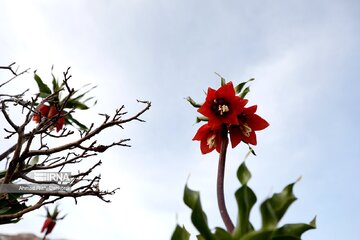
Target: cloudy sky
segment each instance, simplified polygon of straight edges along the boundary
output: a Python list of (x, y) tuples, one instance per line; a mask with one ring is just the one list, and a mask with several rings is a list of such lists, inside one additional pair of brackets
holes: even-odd
[[(201, 156), (198, 142), (190, 141), (199, 126), (194, 124), (196, 112), (183, 98), (190, 96), (201, 102), (208, 86), (216, 88), (220, 85), (215, 71), (229, 80), (239, 82), (255, 77), (257, 81), (251, 82), (250, 104), (257, 104), (259, 114), (269, 121), (270, 127), (258, 134), (257, 156), (247, 160), (253, 175), (250, 185), (258, 195), (259, 202), (302, 175), (302, 179), (294, 189), (299, 199), (290, 209), (283, 222), (309, 222), (316, 214), (319, 228), (304, 235), (304, 240), (357, 239), (360, 234), (359, 180), (360, 157), (360, 111), (357, 105), (360, 101), (359, 65), (360, 53), (360, 2), (353, 0), (324, 0), (302, 1), (295, 0), (257, 1), (193, 1), (133, 0), (127, 1), (61, 0), (0, 0), (0, 65), (7, 65), (15, 61), (23, 69), (30, 67), (45, 79), (50, 79), (50, 69), (53, 64), (59, 77), (68, 66), (72, 67), (73, 87), (91, 83), (99, 86), (93, 92), (99, 102), (94, 108), (77, 116), (84, 121), (101, 122), (96, 113), (111, 113), (124, 103), (130, 115), (142, 108), (135, 99), (150, 100), (154, 106), (142, 117), (148, 122), (130, 124), (122, 131), (111, 131), (99, 137), (101, 141), (110, 142), (131, 136), (132, 147), (113, 149), (100, 156), (104, 163), (98, 171), (104, 177), (101, 185), (104, 189), (121, 188), (108, 205), (95, 198), (80, 199), (77, 206), (72, 200), (61, 201), (61, 207), (68, 217), (57, 225), (51, 236), (55, 238), (78, 239), (169, 239), (177, 221), (196, 233), (190, 223), (190, 211), (182, 202), (182, 191), (187, 179), (191, 188), (201, 191), (203, 206), (208, 215), (210, 227), (223, 226), (217, 209), (215, 181), (217, 162), (217, 153)], [(233, 194), (238, 186), (235, 173), (246, 152), (246, 147), (229, 150), (226, 172), (226, 197), (231, 217), (236, 218), (236, 206)], [(39, 233), (44, 210), (25, 215), (21, 222), (15, 225), (0, 226), (0, 232), (12, 233), (23, 232)], [(36, 89), (31, 73), (18, 79), (2, 91), (14, 92), (29, 87), (34, 94)], [(251, 215), (255, 226), (261, 225), (257, 204)], [(0, 149), (4, 150), (12, 142), (1, 139)], [(8, 79), (10, 74), (2, 72), (0, 82)], [(2, 135), (6, 122), (0, 117)]]

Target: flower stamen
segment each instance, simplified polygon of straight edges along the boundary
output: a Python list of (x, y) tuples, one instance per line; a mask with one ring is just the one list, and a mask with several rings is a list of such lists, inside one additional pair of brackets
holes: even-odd
[(223, 116), (227, 113), (230, 112), (230, 109), (228, 104), (226, 100), (222, 98), (218, 98), (220, 99), (214, 99), (211, 108), (215, 113), (215, 114), (219, 116)]
[(229, 107), (226, 105), (219, 105), (218, 107), (218, 111), (220, 115), (222, 115), (227, 112), (229, 112)]
[(244, 135), (244, 136), (249, 137), (251, 132), (252, 132), (252, 130), (247, 123), (245, 123), (241, 126), (240, 127), (240, 128), (242, 132)]
[(207, 145), (208, 145), (210, 149), (214, 147), (216, 144), (215, 139), (216, 135), (214, 134), (210, 136), (207, 140)]

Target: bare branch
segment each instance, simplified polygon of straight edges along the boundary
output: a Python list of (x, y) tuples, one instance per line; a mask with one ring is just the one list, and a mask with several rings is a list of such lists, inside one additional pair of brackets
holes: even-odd
[(6, 69), (11, 71), (13, 75), (17, 76), (17, 74), (12, 68), (12, 66), (16, 64), (16, 62), (13, 62), (13, 63), (7, 66), (0, 66), (0, 69)]
[(108, 121), (110, 122), (104, 121), (100, 126), (88, 133), (84, 136), (81, 138), (77, 140), (61, 146), (52, 148), (51, 149), (41, 150), (33, 150), (28, 152), (27, 157), (29, 157), (37, 155), (47, 155), (52, 154), (63, 151), (68, 149), (72, 149), (78, 147), (85, 141), (90, 139), (104, 130), (113, 126), (119, 126), (122, 124), (135, 120), (139, 120), (139, 117), (151, 107), (151, 103), (150, 102), (142, 101), (137, 101), (146, 104), (146, 105), (143, 109), (133, 116), (123, 120), (119, 119), (120, 120)]
[[(63, 111), (68, 102), (76, 98), (72, 98), (77, 91), (70, 87), (68, 82), (72, 77), (68, 68), (63, 74), (63, 83), (62, 88), (44, 98), (37, 104), (39, 96), (33, 97), (30, 102), (23, 99), (27, 90), (20, 94), (13, 95), (7, 94), (0, 94), (0, 112), (10, 127), (6, 127), (7, 139), (16, 136), (16, 144), (0, 154), (0, 161), (6, 159), (10, 162), (0, 176), (0, 184), (10, 184), (17, 180), (30, 184), (59, 184), (55, 181), (40, 181), (27, 175), (34, 171), (52, 171), (61, 172), (71, 166), (72, 171), (81, 161), (95, 156), (115, 146), (129, 147), (130, 138), (119, 139), (111, 144), (98, 143), (95, 137), (105, 130), (114, 127), (123, 128), (124, 124), (133, 121), (145, 122), (140, 117), (151, 108), (151, 103), (147, 101), (137, 101), (145, 105), (142, 109), (130, 117), (126, 117), (125, 105), (123, 105), (116, 109), (113, 115), (101, 114), (105, 118), (103, 122), (97, 125), (92, 124), (88, 129), (79, 131), (77, 136), (72, 130), (63, 127), (61, 131), (55, 133), (53, 129), (61, 118), (69, 120), (74, 109)], [(100, 190), (99, 183), (101, 179), (100, 175), (94, 176), (94, 170), (102, 164), (101, 159), (88, 169), (77, 169), (77, 173), (72, 173), (71, 180), (68, 185), (72, 189), (64, 191), (31, 191), (23, 192), (23, 199), (15, 198), (15, 202), (23, 204), (26, 208), (12, 212), (5, 212), (0, 215), (0, 220), (11, 220), (19, 218), (24, 214), (64, 198), (73, 198), (76, 204), (79, 197), (94, 196), (106, 202), (110, 202), (104, 197), (114, 194), (119, 188), (109, 191)], [(18, 123), (8, 111), (10, 105), (16, 107), (21, 107), (21, 113), (26, 116), (24, 122)], [(39, 106), (44, 104), (56, 107), (57, 114), (51, 117), (42, 115)], [(28, 69), (20, 73), (13, 69), (14, 63), (7, 66), (0, 67), (0, 69), (8, 69), (15, 77), (0, 85), (0, 87), (22, 74), (28, 71)], [(7, 202), (8, 193), (0, 193), (0, 204)], [(26, 206), (25, 201), (40, 197), (34, 205)], [(37, 126), (25, 131), (31, 121), (36, 119)], [(67, 92), (60, 102), (58, 98), (60, 91)], [(54, 140), (55, 147), (49, 144)], [(58, 144), (64, 140), (65, 144)], [(71, 137), (71, 141), (65, 141)]]
[(5, 82), (1, 84), (0, 83), (0, 88), (2, 87), (16, 78), (21, 75), (28, 72), (31, 69), (29, 68), (19, 73), (17, 73), (17, 70), (15, 70), (12, 68), (15, 63), (15, 62), (7, 66), (0, 66), (0, 69), (10, 70), (9, 71), (15, 76)]

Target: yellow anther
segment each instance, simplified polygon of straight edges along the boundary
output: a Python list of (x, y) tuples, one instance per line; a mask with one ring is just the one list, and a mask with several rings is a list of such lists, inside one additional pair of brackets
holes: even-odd
[(252, 132), (252, 129), (247, 125), (249, 124), (245, 123), (240, 127), (241, 129), (243, 134), (247, 137), (249, 137), (251, 132)]
[(214, 147), (216, 145), (215, 140), (216, 135), (214, 134), (210, 136), (207, 140), (207, 145), (208, 145), (210, 149)]
[(227, 112), (229, 112), (229, 107), (226, 105), (220, 105), (218, 106), (218, 110), (220, 114), (221, 115), (222, 115)]

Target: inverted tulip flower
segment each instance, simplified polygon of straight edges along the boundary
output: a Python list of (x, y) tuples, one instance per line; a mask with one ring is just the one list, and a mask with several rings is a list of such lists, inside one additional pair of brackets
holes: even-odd
[(233, 86), (232, 81), (228, 83), (223, 85), (217, 90), (211, 89), (213, 88), (208, 88), (206, 100), (204, 104), (197, 111), (202, 114), (208, 118), (209, 124), (213, 129), (218, 129), (224, 124), (232, 124), (237, 125), (239, 124), (238, 117), (237, 117), (242, 111), (247, 102), (248, 101), (237, 96)]
[(54, 219), (50, 218), (46, 218), (46, 219), (41, 230), (41, 233), (45, 232), (45, 235), (47, 235), (51, 233), (56, 224), (56, 221)]
[(229, 129), (230, 134), (230, 138), (231, 144), (233, 148), (237, 146), (241, 141), (252, 145), (256, 145), (257, 143), (256, 135), (255, 131), (262, 130), (269, 126), (268, 122), (256, 114), (255, 113), (257, 109), (257, 105), (255, 105), (248, 108), (244, 108), (241, 114), (238, 115), (238, 119), (239, 123), (238, 125), (231, 125)]
[(49, 112), (50, 107), (44, 104), (42, 104), (36, 109), (36, 113), (34, 114), (32, 119), (37, 123), (39, 123), (41, 121), (41, 117), (47, 117)]
[(59, 113), (60, 113), (57, 106), (53, 105), (50, 108), (47, 118), (50, 119), (54, 118), (58, 118), (56, 122), (49, 128), (52, 129), (55, 127), (56, 127), (56, 131), (58, 132), (63, 128), (65, 121), (65, 113), (63, 110), (60, 115)]
[[(81, 130), (85, 130), (88, 128), (82, 124), (72, 116), (72, 112), (77, 109), (84, 110), (90, 108), (84, 103), (93, 98), (91, 97), (83, 101), (81, 101), (92, 88), (83, 93), (79, 93), (79, 90), (69, 90), (67, 97), (62, 97), (60, 93), (65, 91), (70, 88), (65, 86), (65, 81), (60, 84), (58, 83), (53, 74), (52, 89), (44, 83), (40, 77), (35, 73), (34, 78), (39, 88), (39, 97), (43, 99), (43, 103), (38, 106), (35, 110), (32, 120), (39, 124), (43, 118), (50, 120), (52, 124), (49, 128), (49, 130), (53, 130), (55, 127), (58, 133), (63, 128), (65, 124), (73, 125), (77, 125)], [(64, 72), (65, 79), (69, 79), (68, 72)]]
[(36, 112), (33, 117), (32, 119), (37, 123), (41, 122), (41, 118), (45, 118), (44, 117), (48, 119), (58, 118), (55, 123), (51, 126), (50, 125), (50, 130), (51, 130), (56, 127), (56, 131), (59, 132), (63, 127), (65, 123), (65, 113), (63, 110), (60, 116), (59, 115), (58, 107), (54, 105), (48, 106), (44, 104), (41, 104), (36, 110)]
[(200, 148), (202, 153), (205, 154), (211, 152), (215, 149), (219, 152), (220, 152), (221, 142), (221, 138), (220, 131), (218, 130), (213, 130), (209, 124), (205, 124), (199, 128), (196, 134), (192, 140), (196, 140), (200, 141)]
[(46, 212), (46, 218), (42, 227), (41, 232), (42, 234), (44, 231), (44, 238), (42, 239), (46, 239), (46, 236), (51, 233), (55, 226), (57, 221), (65, 218), (65, 214), (64, 216), (60, 218), (58, 217), (60, 212), (58, 209), (58, 207), (56, 206), (52, 214), (50, 213), (48, 208), (46, 207), (45, 206)]

